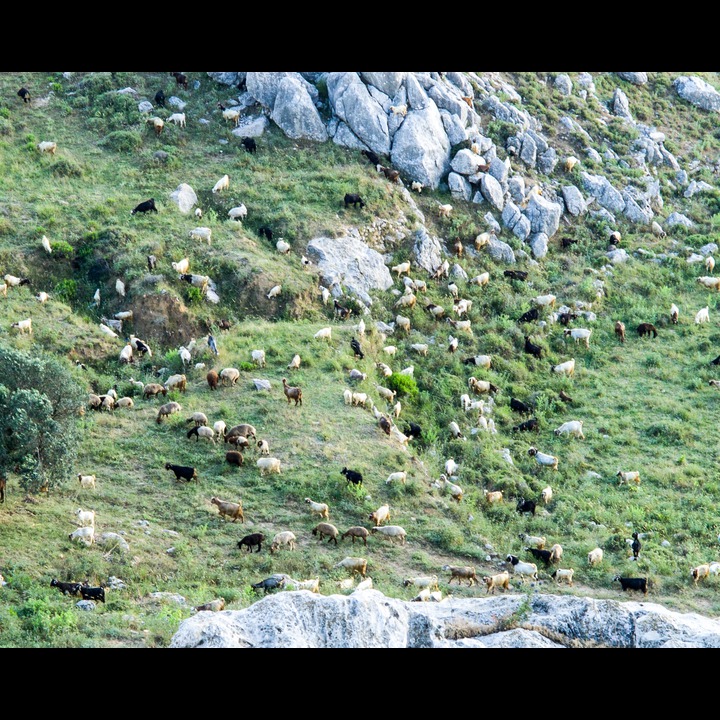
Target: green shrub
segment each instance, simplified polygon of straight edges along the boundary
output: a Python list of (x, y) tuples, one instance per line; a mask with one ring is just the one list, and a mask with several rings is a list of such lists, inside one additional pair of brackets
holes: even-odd
[(413, 399), (418, 395), (419, 391), (416, 380), (411, 376), (394, 373), (387, 378), (386, 384), (389, 389), (395, 391), (399, 397), (406, 397), (409, 399)]
[(81, 177), (84, 175), (84, 171), (80, 163), (71, 158), (64, 157), (55, 162), (52, 167), (52, 173), (59, 177)]
[(53, 255), (64, 259), (68, 259), (74, 256), (74, 248), (67, 241), (61, 240), (57, 240), (50, 243)]
[(70, 304), (74, 302), (77, 296), (77, 282), (73, 279), (68, 278), (63, 280), (55, 286), (54, 294), (57, 299)]
[(8, 135), (12, 133), (12, 123), (4, 117), (0, 117), (0, 135)]
[(114, 152), (131, 153), (142, 147), (143, 141), (142, 136), (137, 130), (120, 130), (109, 133), (99, 144), (103, 147)]

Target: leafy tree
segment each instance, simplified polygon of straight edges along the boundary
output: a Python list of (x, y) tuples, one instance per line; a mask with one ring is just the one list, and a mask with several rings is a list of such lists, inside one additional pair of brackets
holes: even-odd
[(44, 487), (49, 489), (60, 486), (72, 474), (79, 438), (77, 423), (78, 411), (85, 404), (85, 393), (62, 364), (50, 356), (33, 356), (0, 344), (0, 476), (12, 472), (20, 475), (20, 484), (26, 491), (35, 492)]

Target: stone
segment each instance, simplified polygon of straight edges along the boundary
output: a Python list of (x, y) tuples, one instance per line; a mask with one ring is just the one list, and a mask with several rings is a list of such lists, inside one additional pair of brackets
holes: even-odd
[(186, 183), (182, 183), (170, 194), (169, 199), (175, 203), (183, 214), (188, 214), (198, 202), (198, 199), (196, 193), (190, 185)]

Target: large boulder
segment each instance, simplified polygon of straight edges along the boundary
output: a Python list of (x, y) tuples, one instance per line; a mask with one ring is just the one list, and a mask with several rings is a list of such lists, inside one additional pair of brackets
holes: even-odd
[(282, 79), (278, 84), (271, 118), (287, 136), (293, 139), (304, 139), (323, 142), (329, 138), (323, 121), (307, 89), (308, 84), (304, 79), (290, 76)]
[(316, 87), (303, 78), (300, 73), (290, 72), (247, 72), (246, 77), (246, 86), (248, 94), (259, 103), (272, 111), (283, 82), (287, 79), (291, 79), (304, 88), (314, 102), (319, 98), (319, 93)]
[(369, 148), (380, 155), (387, 155), (390, 151), (390, 137), (386, 112), (378, 100), (374, 98), (358, 74), (353, 72), (343, 72), (341, 73), (328, 73), (326, 80), (330, 105), (334, 114)]
[(444, 128), (440, 112), (434, 104), (428, 103), (424, 109), (410, 111), (394, 137), (391, 157), (393, 166), (404, 174), (422, 183), (430, 189), (436, 189), (450, 168), (450, 143)]
[(170, 195), (170, 200), (174, 202), (182, 213), (185, 214), (189, 213), (198, 201), (197, 195), (191, 186), (186, 183), (181, 183)]
[(711, 85), (699, 77), (679, 76), (674, 82), (674, 87), (678, 95), (683, 99), (704, 110), (713, 111), (717, 112), (720, 108), (720, 93)]
[(404, 72), (364, 72), (359, 75), (366, 83), (376, 88), (387, 96), (392, 97), (397, 93), (401, 86), (406, 75)]
[(443, 261), (443, 253), (441, 241), (436, 237), (429, 235), (424, 226), (415, 231), (413, 250), (415, 259), (415, 263), (429, 273), (434, 272)]
[(366, 305), (372, 305), (372, 300), (369, 293), (374, 290), (387, 290), (394, 284), (389, 270), (380, 254), (355, 237), (346, 236), (339, 238), (318, 237), (309, 241), (307, 249), (308, 256), (315, 262), (324, 282), (329, 286), (338, 279), (347, 291), (355, 295)]
[(170, 643), (171, 648), (468, 648), (498, 647), (649, 648), (673, 647), (720, 648), (720, 620), (707, 618), (694, 613), (678, 613), (652, 602), (605, 600), (581, 597), (518, 593), (478, 598), (449, 598), (436, 602), (411, 602), (388, 597), (373, 589), (355, 591), (348, 595), (321, 595), (305, 590), (275, 592), (264, 597), (243, 610), (198, 613), (181, 622)]

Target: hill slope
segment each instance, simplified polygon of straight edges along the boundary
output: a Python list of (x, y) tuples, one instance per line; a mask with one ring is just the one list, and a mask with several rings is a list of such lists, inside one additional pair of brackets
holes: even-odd
[[(716, 576), (694, 588), (689, 568), (716, 559), (718, 478), (715, 367), (718, 294), (698, 284), (697, 276), (713, 274), (686, 258), (717, 239), (717, 140), (710, 115), (677, 98), (671, 73), (650, 73), (647, 85), (636, 86), (609, 73), (594, 76), (599, 103), (559, 95), (550, 79), (535, 73), (495, 73), (515, 89), (561, 155), (572, 153), (619, 188), (643, 175), (632, 146), (638, 132), (606, 112), (618, 85), (625, 90), (634, 118), (653, 123), (689, 178), (709, 186), (690, 196), (670, 164), (655, 167), (665, 204), (657, 215), (666, 234), (601, 213), (565, 214), (542, 259), (504, 227), (497, 236), (512, 248), (526, 281), (505, 277), (509, 265), (474, 247), (474, 237), (488, 229), (488, 206), (453, 197), (446, 185), (411, 195), (372, 168), (356, 149), (289, 139), (272, 123), (249, 154), (219, 112), (230, 91), (198, 72), (199, 86), (177, 91), (172, 78), (155, 73), (7, 74), (0, 75), (0, 196), (0, 272), (32, 280), (0, 297), (2, 342), (16, 349), (59, 357), (85, 391), (133, 396), (135, 407), (82, 415), (78, 463), (46, 494), (23, 488), (20, 475), (5, 467), (9, 492), (0, 512), (2, 530), (0, 618), (6, 646), (165, 646), (191, 607), (221, 595), (234, 610), (256, 601), (251, 584), (279, 571), (298, 579), (320, 577), (320, 592), (332, 594), (345, 574), (333, 566), (346, 555), (364, 555), (376, 589), (407, 600), (415, 594), (401, 582), (414, 575), (438, 573), (443, 591), (466, 597), (485, 591), (449, 583), (443, 564), (475, 565), (478, 576), (504, 569), (507, 553), (528, 557), (519, 534), (541, 535), (564, 548), (561, 566), (576, 568), (574, 588), (555, 588), (541, 562), (542, 590), (621, 599), (615, 575), (648, 575), (653, 599), (672, 608), (717, 615)], [(340, 299), (354, 311), (344, 322), (321, 299), (317, 269), (300, 263), (312, 238), (357, 236), (382, 253), (388, 267), (410, 259), (413, 277), (428, 282), (410, 310), (411, 334), (382, 335), (375, 322), (393, 323), (404, 283), (397, 277), (391, 290), (373, 292), (369, 314), (351, 294)], [(465, 334), (423, 309), (432, 301), (456, 319), (448, 283), (416, 268), (413, 248), (419, 229), (440, 240), (447, 257), (471, 278), (487, 270), (491, 281), (483, 287), (456, 278), (461, 297), (471, 300), (472, 334)], [(195, 410), (230, 425), (251, 423), (282, 463), (281, 475), (260, 476), (252, 448), (239, 469), (224, 461), (229, 445), (186, 438)], [(409, 536), (404, 547), (371, 537), (366, 548), (343, 539), (336, 547), (313, 535), (306, 497), (330, 504), (330, 519), (342, 532), (354, 525), (372, 526), (367, 515), (384, 503)], [(344, 389), (367, 393), (381, 412), (390, 409), (376, 392), (411, 365), (415, 380), (401, 387), (399, 428), (412, 421), (422, 427), (422, 438), (405, 447), (383, 433), (370, 409), (344, 404)], [(593, 313), (570, 324), (593, 329), (588, 349), (566, 336), (545, 310), (538, 321), (518, 323), (538, 295), (551, 293), (561, 305)], [(188, 125), (155, 135), (136, 107), (160, 88), (185, 100)], [(94, 613), (83, 613), (48, 584), (53, 577), (99, 584), (114, 576), (123, 582)], [(477, 412), (464, 412), (459, 401), (472, 375), (499, 387), (490, 413), (497, 434), (482, 430)], [(129, 544), (124, 552), (114, 540), (86, 548), (68, 541), (77, 507), (96, 510), (96, 534), (115, 532)], [(154, 382), (157, 369), (187, 373), (188, 388), (157, 400), (143, 399), (129, 379)], [(517, 173), (551, 199), (569, 182), (561, 166), (547, 176), (512, 160)], [(216, 305), (176, 275), (170, 264), (187, 256), (192, 272), (211, 277), (220, 298)], [(464, 494), (459, 504), (432, 486), (452, 456)], [(130, 332), (148, 341), (154, 355), (123, 367), (117, 358)], [(616, 156), (601, 166), (586, 152), (587, 138), (561, 132), (566, 114), (585, 127), (595, 146)], [(204, 217), (180, 214), (169, 196), (183, 182), (194, 188)], [(510, 128), (479, 106), (478, 112), (503, 161)], [(210, 497), (243, 501), (245, 522), (232, 524), (219, 519)], [(240, 368), (238, 384), (211, 391), (204, 377), (209, 368)], [(116, 340), (100, 333), (99, 321), (126, 309), (134, 312)], [(513, 397), (532, 404), (538, 432), (513, 431), (524, 418), (509, 408)], [(554, 500), (531, 516), (515, 512), (517, 498), (537, 499), (548, 484)], [(269, 554), (270, 540), (281, 529), (297, 534), (297, 550)], [(177, 485), (165, 462), (198, 467), (199, 481)], [(610, 230), (618, 230), (629, 259), (613, 264), (607, 255)], [(558, 472), (538, 467), (527, 451), (532, 445), (559, 458)], [(571, 419), (583, 420), (584, 440), (557, 436), (552, 430)], [(241, 552), (236, 542), (251, 531), (267, 537), (260, 553)], [(303, 389), (303, 405), (289, 404), (282, 393), (282, 377)], [(558, 377), (549, 366), (573, 357), (577, 363), (574, 378)], [(157, 424), (157, 406), (173, 399), (183, 411)], [(363, 488), (353, 489), (339, 472), (346, 466), (364, 474)], [(197, 224), (212, 228), (212, 243), (202, 245), (188, 235)], [(619, 485), (617, 471), (640, 469), (640, 486)], [(153, 196), (159, 213), (132, 216), (129, 210)], [(643, 547), (637, 564), (630, 559), (631, 532), (642, 533)], [(184, 368), (177, 349), (196, 338), (191, 367)], [(96, 490), (79, 488), (76, 473), (97, 474)], [(362, 360), (349, 347), (363, 316)], [(462, 362), (480, 353), (493, 357), (490, 370)], [(33, 335), (18, 335), (9, 325), (30, 316)], [(229, 220), (226, 211), (242, 203), (249, 209), (246, 221)], [(586, 553), (597, 545), (605, 550), (602, 564), (590, 568)], [(34, 102), (25, 105), (15, 94), (22, 83), (33, 88)], [(504, 502), (489, 507), (482, 490), (503, 490)], [(36, 143), (51, 139), (59, 145), (55, 155), (39, 154)], [(226, 173), (232, 179), (228, 193), (211, 193), (215, 182)], [(523, 351), (526, 335), (544, 349), (540, 359)], [(365, 208), (344, 207), (347, 192), (360, 192)], [(665, 223), (674, 212), (693, 219), (693, 228)], [(637, 337), (636, 326), (654, 322), (658, 337)], [(390, 472), (407, 470), (407, 484), (385, 483)], [(253, 349), (265, 350), (266, 367), (251, 367)], [(695, 312), (708, 305), (710, 323), (695, 325)], [(466, 438), (453, 440), (447, 426), (456, 420)], [(280, 236), (292, 245), (287, 256), (274, 250)], [(352, 385), (347, 372), (354, 367), (368, 376)], [(331, 341), (314, 339), (318, 329), (332, 327)], [(207, 348), (208, 331), (218, 340), (218, 357)], [(627, 327), (623, 344), (613, 330), (618, 319)], [(677, 326), (669, 321), (672, 302), (682, 311)], [(377, 362), (389, 364), (395, 377), (384, 379)], [(462, 257), (451, 256), (458, 237), (466, 248)], [(436, 212), (444, 202), (454, 205), (450, 218)], [(180, 605), (157, 593), (180, 594), (187, 602)], [(257, 233), (261, 226), (273, 227), (273, 242)], [(270, 381), (270, 391), (256, 390), (254, 378)], [(287, 369), (295, 352), (301, 356), (300, 370)], [(117, 277), (126, 283), (125, 298), (114, 291)], [(42, 289), (51, 295), (42, 306), (34, 296)], [(447, 352), (451, 335), (460, 341), (456, 353)], [(40, 245), (43, 234), (52, 242), (51, 256)], [(279, 298), (266, 297), (276, 283), (283, 286)], [(415, 343), (428, 344), (427, 356), (412, 350)], [(148, 271), (148, 254), (157, 257), (157, 268)], [(563, 249), (561, 236), (577, 241)]]

